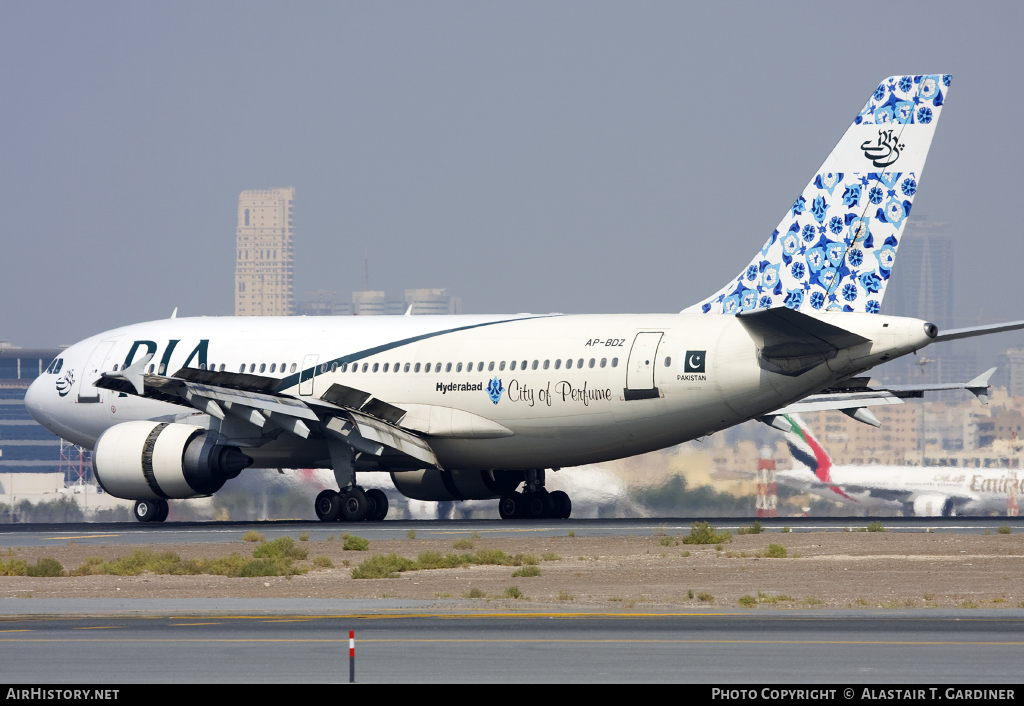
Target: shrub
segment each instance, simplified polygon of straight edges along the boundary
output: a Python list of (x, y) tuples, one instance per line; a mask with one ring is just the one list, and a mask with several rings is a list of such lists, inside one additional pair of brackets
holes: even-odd
[(37, 560), (36, 566), (28, 565), (26, 572), (29, 577), (58, 577), (67, 575), (61, 563), (53, 557), (42, 557)]
[(691, 600), (695, 598), (694, 591), (690, 588), (687, 592), (687, 598)]
[(684, 544), (704, 545), (711, 544), (718, 544), (727, 541), (731, 538), (731, 533), (727, 530), (721, 533), (716, 533), (715, 528), (706, 522), (698, 521), (692, 524), (689, 534), (681, 539)]
[(312, 558), (312, 563), (314, 568), (333, 568), (334, 565), (332, 560), (326, 556), (320, 555)]
[(506, 598), (517, 599), (524, 599), (525, 595), (515, 586), (511, 586), (506, 589), (502, 595), (502, 597)]
[(817, 606), (823, 604), (822, 600), (814, 596), (809, 596), (805, 598), (805, 603), (810, 606)]
[(349, 535), (344, 538), (343, 550), (362, 551), (368, 551), (370, 543), (368, 539), (352, 535)]
[(411, 540), (416, 538), (417, 533), (415, 529), (411, 529), (406, 532), (406, 537)]
[(330, 534), (326, 536), (326, 541), (335, 541), (335, 539), (336, 539), (334, 534)]
[(310, 537), (310, 533), (308, 532), (304, 532), (299, 535), (299, 541), (304, 542), (308, 541)]
[(544, 561), (557, 561), (563, 559), (560, 555), (550, 552), (546, 552), (542, 554), (541, 559)]
[(485, 592), (481, 589), (476, 587), (472, 587), (465, 595), (466, 598), (485, 598), (486, 596)]
[(767, 558), (786, 558), (788, 554), (787, 550), (784, 546), (774, 543), (770, 543), (763, 556)]
[(717, 544), (715, 545), (715, 549), (718, 553), (719, 552), (723, 551), (723, 545), (721, 544)]
[(743, 526), (738, 529), (738, 535), (751, 535), (763, 533), (764, 529), (760, 521), (756, 521), (749, 526)]
[(476, 552), (473, 559), (474, 563), (485, 565), (513, 565), (514, 561), (512, 557), (497, 549), (481, 549)]
[(1012, 530), (1010, 526), (1005, 524), (998, 527), (997, 532), (1000, 534), (1011, 534)]
[(868, 524), (865, 531), (872, 532), (885, 532), (886, 530), (881, 521), (875, 521)]
[(254, 559), (245, 563), (241, 568), (239, 575), (241, 577), (254, 577), (277, 576), (284, 575), (287, 571), (287, 564), (279, 559)]
[(705, 603), (709, 603), (714, 601), (714, 596), (707, 592), (702, 592), (697, 594), (697, 598), (700, 602)]
[(418, 569), (434, 569), (457, 568), (475, 563), (473, 555), (469, 554), (458, 555), (454, 554), (442, 555), (438, 552), (428, 551), (419, 554), (416, 563)]
[(13, 552), (9, 551), (7, 560), (0, 559), (0, 576), (26, 576), (28, 567), (27, 562), (13, 557)]
[(255, 530), (249, 530), (243, 534), (243, 541), (256, 543), (257, 542), (266, 542), (266, 536), (262, 533)]
[(567, 535), (567, 537), (572, 538), (574, 538), (576, 535), (574, 530), (570, 530)]
[(787, 527), (783, 527), (781, 530), (782, 533), (791, 533), (791, 528)]
[(574, 596), (567, 593), (567, 592), (563, 590), (557, 595), (556, 599), (562, 601), (570, 601), (574, 600)]
[(461, 538), (454, 541), (452, 545), (454, 549), (459, 550), (471, 550), (475, 547), (475, 542), (470, 539), (466, 538)]
[(536, 577), (541, 575), (541, 571), (539, 567), (535, 565), (526, 565), (517, 570), (512, 573), (512, 577)]
[(743, 595), (738, 600), (739, 605), (746, 607), (755, 607), (758, 603), (758, 599), (753, 596), (749, 595)]
[(400, 572), (416, 570), (416, 562), (393, 553), (386, 555), (373, 555), (358, 566), (352, 569), (351, 573), (352, 579), (398, 578)]
[(678, 544), (678, 540), (676, 538), (669, 536), (662, 536), (659, 541), (661, 546), (674, 546)]
[(518, 554), (513, 556), (512, 564), (515, 566), (530, 565), (535, 565), (539, 564), (540, 560), (536, 555), (528, 554)]
[(253, 558), (302, 560), (307, 558), (308, 554), (308, 550), (295, 547), (295, 540), (285, 535), (274, 540), (261, 544), (253, 553)]
[(685, 550), (687, 551), (683, 551), (681, 554), (682, 557), (689, 557), (691, 554), (689, 550)]

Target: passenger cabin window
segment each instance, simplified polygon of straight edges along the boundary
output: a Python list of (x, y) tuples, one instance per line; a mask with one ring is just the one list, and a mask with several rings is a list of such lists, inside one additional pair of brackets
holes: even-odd
[(414, 367), (414, 371), (415, 373), (419, 373), (420, 372), (421, 364), (420, 363), (416, 363)]
[(336, 373), (338, 369), (338, 363), (334, 361), (331, 365), (331, 371), (332, 373)]
[(244, 373), (245, 371), (246, 366), (247, 365), (243, 364), (240, 366), (239, 373)]
[(250, 364), (249, 372), (252, 373), (256, 372), (255, 371), (256, 364), (252, 363), (254, 364)]
[(342, 373), (347, 372), (348, 364), (344, 362), (340, 365), (340, 369)]
[(504, 371), (506, 367), (506, 365), (505, 361), (501, 361), (499, 364), (499, 371)]
[(561, 365), (561, 361), (560, 359), (556, 359), (554, 364), (554, 368), (557, 370), (560, 369)]
[(266, 370), (266, 365), (265, 363), (261, 363), (259, 367), (259, 371), (260, 373), (264, 373)]
[[(383, 366), (383, 372), (385, 373), (389, 371), (389, 363), (385, 363)], [(375, 364), (374, 370), (376, 373), (376, 366)]]
[(270, 372), (273, 373), (276, 371), (276, 363), (270, 365)]
[(428, 373), (431, 371), (431, 365), (432, 364), (429, 363), (425, 364), (424, 370), (427, 374)]
[(588, 367), (590, 368), (594, 368), (596, 360), (594, 359), (593, 358), (588, 361)]
[(583, 359), (579, 359), (577, 362), (577, 368), (582, 368), (584, 364), (584, 360)]
[(521, 370), (526, 370), (527, 366), (527, 361), (525, 360), (524, 359), (521, 363), (521, 367), (520, 365)]
[(462, 363), (458, 363), (456, 366), (456, 372), (462, 372), (463, 365)]
[(614, 368), (615, 367), (617, 367), (618, 362), (618, 358), (613, 358), (611, 362), (611, 366)]
[(153, 373), (155, 369), (155, 365), (153, 364), (152, 363), (149, 367), (149, 373), (151, 374)]
[(410, 371), (411, 364), (410, 363), (406, 363), (404, 366), (404, 372), (407, 373)]
[(512, 361), (510, 362), (509, 369), (513, 372), (516, 368), (517, 361)]
[(490, 372), (494, 370), (495, 365), (496, 364), (492, 361), (488, 363), (488, 371)]
[(566, 368), (567, 369), (568, 369), (572, 368), (573, 362), (571, 359), (567, 359), (565, 364)]
[[(451, 372), (452, 366), (451, 362), (447, 363), (445, 368), (445, 372)], [(460, 367), (461, 369), (461, 364)]]
[(670, 367), (671, 363), (671, 357), (666, 357), (664, 362), (664, 366), (666, 367)]
[(295, 371), (296, 373), (297, 365), (296, 363), (292, 363), (290, 367), (290, 372), (294, 373)]
[(543, 369), (545, 370), (549, 369), (550, 364), (550, 360), (545, 360), (543, 364)]
[(600, 366), (601, 368), (605, 368), (607, 364), (607, 360), (606, 358), (602, 358), (600, 362)]
[(533, 370), (537, 370), (538, 369), (539, 361), (535, 359), (532, 363), (531, 369)]
[(372, 368), (372, 372), (375, 373), (378, 371), (379, 365), (378, 363), (374, 363)]
[(366, 373), (368, 369), (368, 363), (363, 363), (361, 369), (363, 373)]

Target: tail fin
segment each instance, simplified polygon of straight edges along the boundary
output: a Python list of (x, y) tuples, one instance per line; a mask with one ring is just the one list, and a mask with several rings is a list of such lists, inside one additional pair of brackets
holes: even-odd
[(705, 301), (683, 311), (732, 314), (747, 310), (785, 306), (806, 313), (829, 310), (878, 313), (895, 258), (901, 233), (910, 210), (931, 141), (952, 77), (948, 75), (893, 76), (883, 81), (756, 257), (734, 280)]
[(834, 484), (831, 477), (832, 461), (825, 449), (813, 435), (810, 430), (796, 414), (781, 416), (789, 425), (791, 429), (783, 431), (794, 461), (810, 469), (821, 483), (828, 484), (830, 489), (837, 494), (849, 500), (854, 500), (839, 487)]

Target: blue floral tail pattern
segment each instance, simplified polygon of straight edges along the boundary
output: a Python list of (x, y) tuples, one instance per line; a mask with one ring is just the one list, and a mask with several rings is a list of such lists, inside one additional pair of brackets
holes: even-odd
[(685, 310), (691, 312), (734, 314), (748, 310), (783, 306), (805, 312), (832, 311), (879, 313), (904, 226), (910, 211), (934, 131), (951, 83), (951, 75), (897, 75), (881, 82), (835, 149), (796, 200), (755, 258), (737, 277), (711, 297)]

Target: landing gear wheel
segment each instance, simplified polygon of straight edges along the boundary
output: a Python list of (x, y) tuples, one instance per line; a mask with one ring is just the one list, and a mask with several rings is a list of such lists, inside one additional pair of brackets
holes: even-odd
[(386, 494), (382, 491), (378, 489), (372, 489), (364, 492), (371, 509), (369, 510), (365, 519), (371, 521), (380, 521), (384, 520), (388, 512), (388, 500)]
[(135, 518), (141, 522), (153, 522), (159, 514), (159, 506), (157, 500), (141, 500), (136, 502), (133, 510)]
[(151, 520), (155, 522), (163, 522), (167, 519), (169, 512), (169, 505), (166, 499), (163, 499), (156, 501), (158, 506), (158, 512)]
[(556, 508), (553, 518), (564, 519), (569, 519), (572, 507), (570, 497), (563, 491), (558, 490), (550, 493), (550, 498), (554, 501)]
[(319, 493), (315, 501), (315, 511), (319, 520), (323, 522), (329, 522), (337, 520), (341, 513), (341, 498), (338, 493), (330, 489), (327, 489)]
[(524, 497), (520, 494), (514, 492), (502, 497), (499, 502), (499, 514), (502, 519), (517, 519), (523, 516), (523, 512), (525, 504)]
[(557, 509), (555, 502), (546, 490), (542, 489), (537, 492), (531, 494), (527, 496), (526, 507), (526, 514), (529, 519), (542, 519), (556, 517), (555, 513)]
[(341, 499), (341, 509), (345, 520), (352, 522), (357, 522), (362, 520), (366, 517), (370, 507), (366, 496), (363, 490), (358, 487), (353, 487), (344, 493)]

